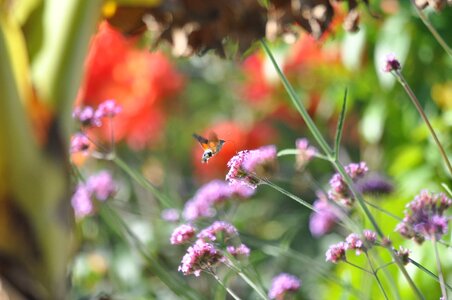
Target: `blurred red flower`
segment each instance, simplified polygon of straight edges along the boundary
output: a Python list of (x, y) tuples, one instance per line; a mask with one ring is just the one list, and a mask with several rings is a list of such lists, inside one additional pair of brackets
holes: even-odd
[(224, 179), (228, 169), (226, 165), (227, 163), (238, 151), (248, 149), (254, 149), (267, 144), (275, 142), (278, 133), (268, 123), (262, 122), (254, 124), (251, 128), (247, 128), (236, 123), (229, 121), (216, 124), (210, 128), (206, 132), (198, 133), (207, 137), (210, 132), (215, 132), (219, 138), (226, 141), (221, 151), (213, 157), (205, 164), (201, 163), (201, 160), (203, 149), (199, 146), (197, 141), (193, 141), (194, 148), (192, 153), (195, 171), (195, 173), (200, 180), (204, 182), (214, 178), (219, 178)]
[[(115, 141), (125, 140), (131, 148), (138, 150), (154, 143), (161, 137), (165, 121), (164, 102), (170, 97), (175, 95), (183, 86), (184, 81), (182, 76), (177, 72), (166, 57), (161, 52), (151, 53), (146, 49), (139, 49), (136, 45), (138, 41), (134, 38), (127, 38), (104, 22), (100, 24), (98, 32), (92, 41), (87, 59), (85, 63), (86, 70), (83, 84), (79, 91), (77, 104), (96, 106), (107, 99), (114, 99), (123, 109), (121, 113), (114, 118), (114, 133)], [(95, 131), (101, 139), (109, 140), (109, 126), (103, 126)]]

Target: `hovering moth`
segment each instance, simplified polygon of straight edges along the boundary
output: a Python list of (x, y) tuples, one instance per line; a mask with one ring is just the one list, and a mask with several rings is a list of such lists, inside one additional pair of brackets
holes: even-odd
[(193, 136), (200, 144), (204, 151), (201, 160), (202, 163), (207, 163), (209, 159), (215, 155), (220, 151), (222, 147), (225, 142), (224, 140), (218, 139), (217, 135), (213, 132), (211, 132), (208, 139), (199, 135), (195, 133), (194, 132)]

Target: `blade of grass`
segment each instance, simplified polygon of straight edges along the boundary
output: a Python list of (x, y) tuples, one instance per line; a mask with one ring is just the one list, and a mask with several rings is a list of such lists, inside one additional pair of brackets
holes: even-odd
[(345, 117), (346, 108), (347, 98), (348, 89), (345, 89), (341, 112), (340, 115), (337, 126), (335, 138), (335, 143), (333, 151), (335, 160), (338, 160), (339, 154), (340, 144), (342, 136), (343, 129)]

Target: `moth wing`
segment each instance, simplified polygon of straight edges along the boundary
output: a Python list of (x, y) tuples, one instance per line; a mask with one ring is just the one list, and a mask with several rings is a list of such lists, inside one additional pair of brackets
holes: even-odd
[(204, 150), (209, 149), (209, 140), (201, 136), (194, 133), (193, 136), (200, 144), (203, 149)]
[(217, 134), (214, 132), (210, 132), (209, 135), (208, 143), (210, 148), (214, 149), (218, 145), (219, 141)]

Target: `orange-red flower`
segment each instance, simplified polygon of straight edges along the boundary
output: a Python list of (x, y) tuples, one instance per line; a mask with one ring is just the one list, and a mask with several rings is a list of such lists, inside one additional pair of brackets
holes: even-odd
[[(167, 58), (161, 52), (151, 53), (146, 49), (138, 49), (136, 45), (137, 39), (126, 38), (112, 28), (107, 22), (100, 24), (98, 32), (92, 41), (86, 63), (86, 70), (83, 84), (79, 92), (77, 103), (80, 104), (96, 106), (107, 99), (114, 99), (123, 109), (121, 113), (114, 118), (114, 135), (115, 141), (125, 140), (132, 149), (142, 149), (159, 139), (162, 133), (165, 122), (164, 101), (178, 92), (183, 87), (183, 78), (173, 67)], [(110, 126), (102, 126), (101, 130), (96, 129), (96, 133), (105, 140), (109, 140), (110, 134)]]

